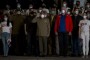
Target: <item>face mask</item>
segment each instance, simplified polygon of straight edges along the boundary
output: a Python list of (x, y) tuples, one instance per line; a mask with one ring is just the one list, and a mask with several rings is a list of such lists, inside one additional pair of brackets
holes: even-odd
[(6, 17), (3, 19), (6, 21), (9, 19)]
[(42, 18), (46, 17), (42, 14), (41, 17)]
[(78, 6), (81, 4), (78, 2), (75, 4)]
[(76, 14), (78, 14), (78, 11), (75, 11)]
[(62, 13), (65, 13), (65, 10), (62, 10)]
[(42, 10), (39, 10), (39, 12), (40, 14)]
[(27, 9), (25, 14), (28, 15), (29, 15), (30, 11), (28, 10)]
[(90, 14), (87, 14), (87, 17), (90, 18)]
[(5, 12), (9, 14), (10, 12), (10, 10), (8, 10)]
[(70, 12), (67, 12), (67, 14), (70, 14)]
[(63, 4), (64, 7), (66, 7), (66, 4)]
[(30, 6), (29, 9), (32, 9), (34, 7)]
[(34, 11), (34, 9), (31, 9), (31, 11)]
[(44, 15), (44, 17), (47, 17), (47, 15)]
[(22, 6), (19, 4), (18, 3), (17, 8), (20, 8)]
[(18, 10), (17, 14), (21, 14), (20, 10), (19, 12)]
[(53, 11), (50, 13), (55, 14), (56, 14), (56, 11)]
[(87, 5), (88, 9), (90, 6), (90, 5)]
[(45, 6), (42, 6), (42, 8), (45, 8)]
[(84, 19), (88, 18), (86, 17), (88, 16), (83, 16)]
[(6, 5), (6, 8), (9, 9), (11, 7), (8, 5)]
[(79, 4), (75, 4), (78, 6), (79, 6)]

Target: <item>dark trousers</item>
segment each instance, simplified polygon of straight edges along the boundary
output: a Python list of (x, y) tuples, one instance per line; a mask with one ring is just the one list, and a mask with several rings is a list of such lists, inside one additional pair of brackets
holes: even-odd
[(80, 55), (81, 53), (80, 49), (81, 50), (82, 50), (80, 44), (80, 39), (76, 38), (74, 38), (75, 36), (72, 38), (72, 54), (76, 56)]
[(56, 43), (55, 36), (54, 32), (51, 32), (50, 36), (51, 40), (51, 47), (52, 55), (55, 55), (56, 53)]
[(68, 48), (68, 33), (66, 32), (59, 32), (58, 36), (59, 40), (59, 45), (60, 51), (60, 55), (65, 56), (67, 56)]
[(4, 54), (3, 53), (3, 46), (1, 38), (0, 40), (0, 55)]
[(29, 33), (27, 36), (27, 55), (34, 55), (35, 56), (39, 55), (38, 45), (38, 41), (36, 35), (32, 34)]
[(18, 41), (20, 40), (18, 40), (19, 38), (18, 39), (19, 34), (13, 34), (12, 36), (11, 49), (10, 50), (12, 51), (10, 51), (12, 55), (19, 55), (20, 51), (19, 53), (19, 45), (18, 47), (19, 43)]
[(10, 49), (10, 53), (13, 55), (24, 55), (24, 54), (26, 50), (26, 44), (25, 35), (21, 34), (16, 34), (12, 35), (12, 40)]

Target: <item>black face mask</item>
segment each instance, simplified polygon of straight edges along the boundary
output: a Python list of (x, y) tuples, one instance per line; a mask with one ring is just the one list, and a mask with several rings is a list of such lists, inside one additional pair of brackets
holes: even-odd
[(30, 14), (34, 14), (33, 10), (32, 12), (31, 10)]
[(31, 16), (34, 16), (34, 12), (32, 10), (30, 13)]
[(22, 8), (18, 8), (16, 9), (20, 11), (21, 9)]
[(46, 8), (46, 6), (42, 6), (42, 8)]
[(30, 14), (31, 17), (34, 17), (34, 14)]
[(78, 2), (75, 4), (78, 6), (81, 4)]

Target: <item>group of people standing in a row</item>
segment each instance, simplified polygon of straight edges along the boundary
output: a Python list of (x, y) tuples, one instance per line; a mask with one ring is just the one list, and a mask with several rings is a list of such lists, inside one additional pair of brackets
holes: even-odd
[(69, 52), (71, 52), (72, 56), (81, 56), (83, 53), (83, 57), (88, 57), (89, 51), (89, 42), (90, 22), (90, 3), (87, 2), (85, 7), (80, 7), (80, 3), (78, 0), (72, 10), (68, 7), (66, 2), (63, 2), (63, 6), (62, 6), (61, 10), (56, 10), (58, 9), (54, 6), (50, 9), (45, 8), (45, 6), (43, 3), (43, 7), (41, 7), (38, 9), (37, 10), (33, 8), (33, 4), (32, 6), (31, 4), (28, 10), (24, 10), (20, 8), (20, 4), (18, 4), (18, 6), (16, 10), (10, 10), (8, 9), (3, 11), (5, 12), (0, 12), (3, 15), (0, 15), (0, 25), (1, 35), (3, 46), (3, 48), (4, 56), (8, 56), (9, 48), (10, 46), (10, 51), (11, 53), (19, 55), (26, 54), (31, 56), (32, 55), (37, 55), (41, 56), (54, 55), (64, 56), (68, 56)]

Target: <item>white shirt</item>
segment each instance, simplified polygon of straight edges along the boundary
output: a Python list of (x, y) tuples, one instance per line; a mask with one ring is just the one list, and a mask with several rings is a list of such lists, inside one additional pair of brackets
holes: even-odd
[(8, 27), (7, 25), (7, 22), (1, 22), (0, 27), (2, 28), (2, 32), (5, 32), (10, 33), (10, 29), (12, 28), (12, 24), (10, 22)]
[(81, 28), (81, 32), (89, 32), (90, 22), (89, 20), (81, 20), (79, 24), (79, 25)]

